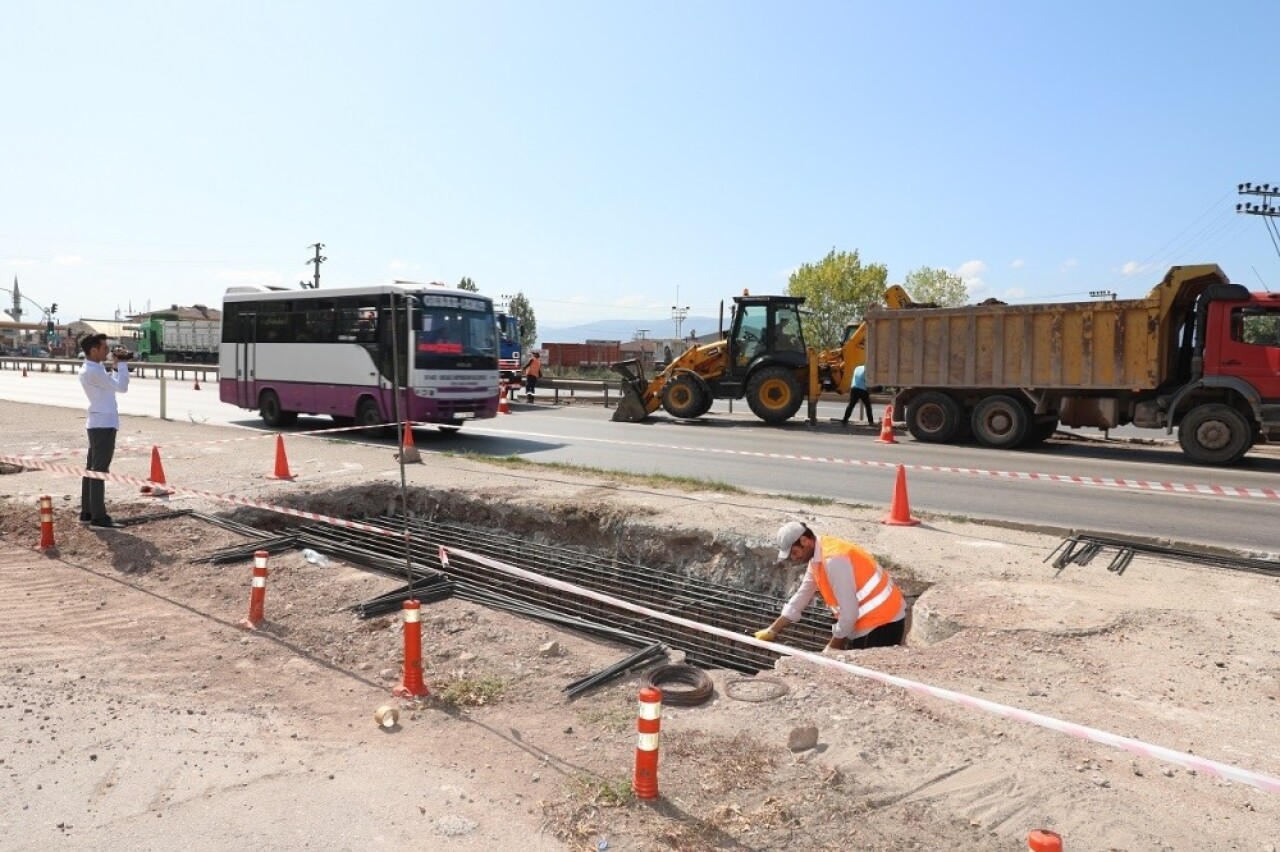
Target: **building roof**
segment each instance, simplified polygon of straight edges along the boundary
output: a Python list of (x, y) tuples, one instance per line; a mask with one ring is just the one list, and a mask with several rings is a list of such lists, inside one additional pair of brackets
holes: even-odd
[(221, 311), (204, 305), (198, 304), (191, 306), (181, 306), (174, 304), (170, 308), (135, 314), (131, 315), (131, 322), (138, 322), (153, 318), (176, 320), (220, 320), (222, 316)]

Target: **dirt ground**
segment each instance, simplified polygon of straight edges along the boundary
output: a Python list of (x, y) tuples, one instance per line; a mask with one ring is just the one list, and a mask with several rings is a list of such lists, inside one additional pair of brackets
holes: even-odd
[[(401, 582), (339, 562), (319, 567), (292, 551), (272, 558), (263, 627), (246, 632), (250, 563), (216, 566), (191, 561), (244, 538), (189, 516), (99, 533), (76, 524), (79, 479), (29, 470), (0, 480), (0, 849), (226, 847), (243, 842), (275, 848), (621, 849), (1023, 849), (1030, 828), (1052, 828), (1074, 849), (1272, 850), (1280, 843), (1280, 796), (792, 659), (756, 678), (712, 670), (715, 692), (708, 704), (664, 711), (657, 803), (630, 798), (638, 674), (569, 701), (562, 687), (627, 655), (628, 649), (454, 599), (423, 605), (423, 641), (429, 699), (402, 702), (388, 692), (401, 679), (403, 638), (398, 616), (360, 620), (347, 608)], [(1058, 572), (1043, 561), (1061, 539), (1050, 531), (1013, 530), (964, 519), (929, 518), (919, 527), (882, 526), (883, 509), (801, 503), (777, 495), (673, 491), (534, 467), (500, 467), (433, 452), (434, 436), (417, 435), (426, 463), (408, 468), (409, 485), (425, 500), (470, 496), (504, 514), (477, 513), (476, 523), (524, 515), (542, 519), (543, 540), (588, 547), (612, 537), (648, 541), (653, 559), (671, 541), (692, 574), (782, 591), (797, 578), (772, 566), (769, 534), (788, 515), (867, 545), (894, 572), (922, 589), (908, 646), (848, 654), (856, 664), (1273, 775), (1280, 775), (1280, 579), (1138, 557), (1120, 576), (1106, 571), (1106, 558)], [(145, 477), (152, 443), (160, 446), (170, 484), (261, 500), (347, 504), (353, 514), (382, 512), (386, 485), (399, 481), (390, 445), (287, 435), (294, 482), (271, 481), (273, 443), (230, 428), (126, 418), (114, 473)], [(0, 402), (1, 453), (82, 452), (80, 413)], [(108, 500), (117, 518), (156, 511), (159, 503), (124, 484), (109, 484)], [(54, 496), (57, 548), (40, 554), (36, 497)], [(818, 728), (817, 747), (793, 753), (788, 735), (805, 724)], [(167, 507), (231, 512), (211, 499), (174, 496)], [(381, 704), (400, 709), (398, 726), (379, 729), (372, 715)], [(380, 486), (364, 504), (351, 487)]]

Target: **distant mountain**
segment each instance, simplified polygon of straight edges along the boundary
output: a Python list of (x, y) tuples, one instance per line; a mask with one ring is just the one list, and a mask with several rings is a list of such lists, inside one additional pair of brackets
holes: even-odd
[[(669, 339), (675, 337), (675, 325), (671, 319), (659, 320), (601, 320), (584, 324), (569, 326), (544, 325), (540, 320), (538, 324), (538, 343), (583, 343), (589, 340), (614, 340), (625, 342), (635, 339), (639, 330), (646, 329), (645, 337), (652, 339)], [(691, 334), (704, 335), (717, 329), (717, 319), (713, 317), (697, 317), (689, 316), (682, 322), (681, 335), (686, 337)]]

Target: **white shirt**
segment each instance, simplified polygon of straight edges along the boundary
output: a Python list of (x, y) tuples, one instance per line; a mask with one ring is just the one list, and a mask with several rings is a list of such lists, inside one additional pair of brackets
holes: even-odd
[(119, 416), (116, 398), (116, 392), (124, 393), (128, 391), (129, 378), (127, 364), (122, 361), (118, 361), (115, 374), (109, 374), (100, 362), (92, 361), (86, 358), (79, 371), (79, 379), (89, 401), (86, 425), (86, 429), (106, 428), (119, 429)]
[[(854, 628), (859, 612), (858, 596), (852, 563), (845, 555), (831, 558), (826, 565), (828, 581), (837, 600), (839, 609), (831, 632), (835, 638), (858, 638), (869, 633), (869, 628), (855, 632)], [(799, 587), (783, 608), (781, 615), (793, 623), (800, 620), (805, 609), (818, 591), (814, 570), (814, 566), (822, 564), (824, 558), (820, 539), (815, 544), (814, 554), (808, 565), (803, 579)], [(905, 617), (905, 602), (896, 618)]]

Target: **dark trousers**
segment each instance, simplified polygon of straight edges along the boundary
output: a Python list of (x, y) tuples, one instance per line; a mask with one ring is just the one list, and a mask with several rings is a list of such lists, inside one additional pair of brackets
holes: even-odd
[(877, 647), (887, 647), (900, 645), (904, 636), (905, 622), (904, 618), (876, 628), (864, 636), (848, 640), (847, 647), (851, 649), (863, 649)]
[[(88, 436), (88, 453), (86, 470), (108, 473), (113, 458), (116, 441), (117, 430), (113, 428), (92, 428), (87, 430)], [(81, 517), (87, 517), (93, 520), (102, 520), (108, 517), (105, 506), (105, 482), (99, 479), (82, 478), (82, 490)]]
[(850, 388), (850, 398), (841, 422), (847, 423), (854, 410), (855, 406), (858, 402), (862, 403), (866, 416), (868, 424), (874, 425), (873, 412), (868, 390), (856, 388)]
[(528, 397), (531, 397), (535, 395), (536, 388), (539, 377), (537, 376), (527, 375), (525, 378), (525, 392)]

